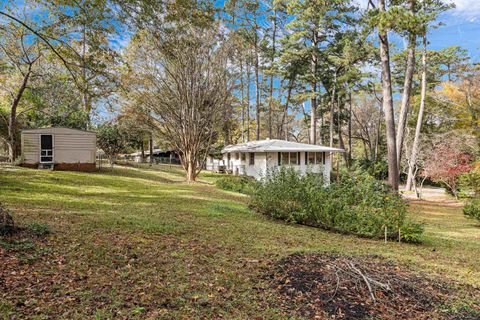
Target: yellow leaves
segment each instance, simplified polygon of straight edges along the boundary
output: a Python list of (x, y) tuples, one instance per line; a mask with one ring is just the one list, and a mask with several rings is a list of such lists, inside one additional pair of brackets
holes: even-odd
[(456, 128), (472, 129), (476, 126), (480, 126), (480, 120), (478, 115), (480, 114), (480, 78), (477, 76), (473, 76), (466, 79), (460, 83), (447, 82), (441, 83), (441, 89), (437, 91), (438, 96), (441, 102), (444, 102), (447, 108), (446, 111), (448, 115), (454, 118)]

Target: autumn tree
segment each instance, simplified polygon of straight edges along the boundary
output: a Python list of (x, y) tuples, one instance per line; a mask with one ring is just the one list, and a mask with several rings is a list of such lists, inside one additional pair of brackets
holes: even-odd
[(231, 47), (218, 27), (203, 28), (192, 26), (187, 28), (180, 34), (176, 33), (161, 41), (147, 35), (137, 44), (140, 48), (137, 53), (148, 52), (148, 58), (142, 55), (136, 56), (135, 69), (137, 81), (141, 79), (142, 83), (132, 84), (132, 94), (136, 99), (141, 100), (152, 119), (159, 133), (178, 153), (188, 181), (194, 181), (201, 170), (207, 155), (216, 138), (218, 125), (224, 120), (225, 110), (231, 102), (232, 82), (227, 67), (228, 62), (231, 52)]
[(445, 139), (436, 144), (426, 158), (424, 162), (424, 166), (422, 170), (422, 175), (430, 179), (435, 182), (442, 183), (456, 198), (458, 195), (458, 189), (459, 177), (472, 169), (471, 163), (472, 157), (469, 153), (462, 149), (463, 142), (458, 138), (457, 137)]

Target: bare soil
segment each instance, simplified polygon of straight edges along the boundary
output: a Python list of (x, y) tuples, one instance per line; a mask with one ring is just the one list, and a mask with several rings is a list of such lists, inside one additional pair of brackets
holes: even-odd
[(466, 290), (457, 284), (433, 278), (427, 275), (413, 271), (377, 256), (368, 256), (356, 257), (344, 255), (320, 253), (295, 253), (279, 261), (269, 276), (272, 286), (280, 296), (279, 301), (280, 307), (288, 314), (310, 319), (459, 319), (480, 319), (480, 293), (478, 289), (470, 287)]

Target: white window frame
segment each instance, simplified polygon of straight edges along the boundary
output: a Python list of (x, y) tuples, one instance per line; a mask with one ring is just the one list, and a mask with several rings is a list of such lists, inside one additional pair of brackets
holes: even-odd
[[(55, 152), (54, 153), (55, 145), (55, 139), (54, 134), (39, 134), (39, 138), (38, 136), (39, 142), (39, 151), (40, 149), (39, 156), (39, 163), (54, 163), (55, 156), (54, 158)], [(42, 153), (43, 150), (41, 144), (41, 137), (44, 136), (51, 136), (52, 138), (52, 149), (45, 149), (46, 152), (50, 151), (51, 155), (46, 154), (48, 155), (43, 156)], [(46, 156), (51, 156), (52, 160), (50, 161), (42, 161), (42, 157), (48, 157)]]

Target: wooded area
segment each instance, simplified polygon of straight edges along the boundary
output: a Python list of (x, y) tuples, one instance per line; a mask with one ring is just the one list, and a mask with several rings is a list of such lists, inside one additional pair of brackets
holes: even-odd
[[(408, 190), (425, 179), (446, 184), (455, 195), (457, 190), (441, 172), (455, 172), (456, 176), (473, 170), (479, 151), (480, 127), (480, 69), (461, 46), (429, 50), (428, 30), (438, 27), (438, 16), (452, 7), (446, 0), (370, 0), (361, 6), (354, 0), (270, 1), (248, 0), (228, 0), (221, 6), (209, 1), (183, 1), (99, 0), (67, 1), (47, 0), (5, 4), (0, 9), (0, 139), (9, 160), (13, 162), (19, 158), (19, 137), (21, 129), (49, 126), (61, 126), (91, 130), (108, 133), (107, 143), (114, 143), (113, 153), (144, 149), (152, 140), (178, 151), (189, 182), (195, 180), (208, 154), (214, 154), (225, 145), (259, 139), (272, 138), (326, 145), (345, 149), (347, 153), (335, 160), (337, 168), (366, 170), (398, 189), (399, 181), (406, 181)], [(443, 150), (455, 157), (453, 163), (443, 171), (438, 168), (446, 156)], [(407, 45), (402, 49), (389, 41), (393, 36), (402, 38)], [(122, 135), (122, 139), (110, 139), (112, 135)]]

